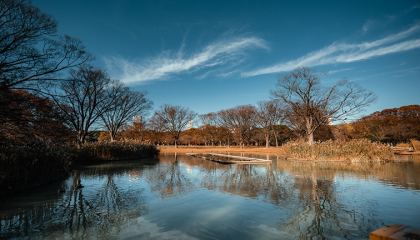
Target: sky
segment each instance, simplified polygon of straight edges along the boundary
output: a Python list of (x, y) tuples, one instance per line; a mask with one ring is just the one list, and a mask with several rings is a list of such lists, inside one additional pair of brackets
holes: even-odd
[(383, 0), (379, 1), (240, 1), (196, 0), (192, 1), (88, 0), (32, 0), (33, 4), (43, 12), (50, 14), (58, 21), (58, 34), (71, 36), (82, 40), (88, 51), (96, 57), (93, 65), (105, 69), (112, 78), (121, 80), (136, 90), (146, 90), (156, 109), (163, 104), (177, 105), (188, 108), (200, 114), (219, 111), (240, 105), (253, 104), (270, 99), (270, 90), (274, 90), (279, 75), (288, 73), (297, 67), (311, 67), (318, 72), (329, 71), (329, 75), (320, 80), (323, 85), (332, 86), (341, 79), (346, 78), (375, 93), (379, 99), (364, 110), (363, 116), (377, 111), (420, 103), (420, 2), (412, 0), (394, 1)]

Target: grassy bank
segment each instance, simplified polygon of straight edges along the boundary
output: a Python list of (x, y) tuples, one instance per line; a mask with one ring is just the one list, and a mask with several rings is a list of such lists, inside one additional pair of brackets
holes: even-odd
[(153, 158), (159, 156), (159, 150), (153, 145), (146, 145), (137, 143), (119, 142), (95, 142), (93, 143), (86, 143), (80, 146), (73, 145), (69, 148), (68, 152), (74, 156), (73, 161), (75, 162), (82, 163), (98, 161), (108, 161), (125, 160), (138, 159)]
[(112, 143), (102, 142), (100, 143), (87, 143), (80, 146), (68, 144), (63, 145), (36, 143), (29, 146), (8, 146), (0, 147), (0, 193), (14, 192), (35, 187), (54, 180), (66, 173), (71, 162), (85, 163), (101, 161), (109, 161), (135, 159), (141, 159), (157, 157), (160, 151), (154, 146), (135, 143), (128, 143), (120, 142)]
[(16, 190), (22, 190), (42, 184), (46, 182), (51, 181), (65, 174), (71, 161), (71, 155), (66, 152), (60, 145), (36, 143), (29, 146), (9, 146), (0, 148), (0, 192), (12, 192)]
[(343, 141), (332, 141), (318, 142), (310, 146), (306, 143), (301, 141), (294, 142), (290, 142), (284, 145), (283, 148), (284, 153), (290, 158), (306, 160), (338, 161), (394, 161), (394, 153), (390, 147), (377, 143), (373, 143), (366, 139), (355, 139), (357, 140)]

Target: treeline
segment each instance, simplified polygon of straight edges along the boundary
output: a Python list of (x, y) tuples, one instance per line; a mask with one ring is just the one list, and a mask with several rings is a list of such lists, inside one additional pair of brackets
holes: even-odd
[[(287, 112), (278, 101), (259, 101), (257, 106), (249, 105), (239, 106), (214, 113), (199, 115), (181, 120), (178, 116), (182, 110), (187, 111), (191, 110), (177, 106), (166, 105), (166, 110), (157, 111), (153, 117), (147, 122), (135, 122), (127, 126), (115, 136), (119, 140), (144, 142), (159, 145), (174, 145), (178, 144), (190, 146), (196, 145), (207, 146), (278, 146), (288, 141), (305, 138), (305, 132), (291, 128)], [(325, 124), (316, 129), (314, 136), (314, 141), (339, 140), (346, 140), (366, 138), (374, 142), (387, 143), (396, 143), (408, 142), (412, 139), (420, 140), (420, 105), (411, 105), (393, 109), (387, 109), (380, 112), (376, 112), (350, 123), (345, 123), (333, 125)], [(109, 133), (101, 132), (98, 141), (110, 141)], [(192, 119), (197, 122), (199, 127), (183, 130)], [(173, 122), (173, 126), (166, 126), (164, 122)], [(164, 116), (172, 120), (168, 121), (158, 116)], [(177, 130), (176, 126), (181, 126)]]
[[(277, 146), (283, 142), (291, 138), (292, 132), (290, 128), (285, 125), (285, 111), (282, 109), (277, 101), (262, 101), (258, 103), (258, 107), (251, 105), (243, 105), (213, 113), (198, 115), (189, 109), (180, 106), (164, 105), (158, 110), (154, 114), (148, 122), (135, 122), (117, 134), (117, 138), (121, 140), (145, 142), (162, 145), (178, 145), (176, 144), (191, 145), (228, 146), (234, 145), (242, 147), (252, 145), (260, 145), (265, 144), (267, 147), (273, 144)], [(102, 132), (98, 141), (109, 140), (107, 132)], [(199, 127), (195, 128), (192, 126), (185, 131), (186, 126), (194, 121), (199, 122)]]

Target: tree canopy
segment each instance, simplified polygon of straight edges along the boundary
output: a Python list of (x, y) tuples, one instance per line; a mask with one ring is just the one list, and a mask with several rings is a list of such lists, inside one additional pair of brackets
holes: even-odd
[(284, 103), (287, 108), (289, 122), (298, 130), (302, 130), (307, 138), (310, 145), (314, 140), (313, 133), (319, 127), (329, 123), (331, 121), (335, 121), (344, 119), (349, 116), (359, 113), (367, 106), (376, 100), (376, 96), (373, 93), (366, 90), (357, 84), (346, 79), (342, 79), (332, 87), (328, 87), (321, 85), (321, 78), (327, 75), (327, 73), (318, 73), (313, 69), (304, 67), (298, 68), (287, 74), (278, 75), (277, 89), (271, 91), (271, 95), (276, 99)]

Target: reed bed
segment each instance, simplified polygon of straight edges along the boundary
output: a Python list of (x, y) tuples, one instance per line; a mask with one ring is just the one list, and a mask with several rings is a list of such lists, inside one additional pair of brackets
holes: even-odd
[(400, 142), (402, 143), (398, 143), (397, 142), (396, 147), (406, 148), (408, 148), (412, 147), (412, 144), (408, 142)]
[(74, 144), (54, 144), (36, 143), (26, 146), (15, 146), (11, 145), (0, 147), (0, 194), (5, 193), (32, 188), (54, 180), (62, 176), (67, 172), (69, 165), (73, 162), (83, 162), (102, 161), (119, 160), (138, 159), (153, 158), (159, 156), (159, 151), (154, 145), (145, 145), (137, 143), (115, 142), (116, 143), (103, 142), (98, 143), (86, 143), (79, 146)]
[(412, 145), (415, 151), (420, 151), (420, 141), (419, 141), (415, 139), (410, 139)]
[(375, 161), (394, 161), (394, 155), (392, 149), (388, 146), (383, 145), (379, 143), (373, 143), (366, 139), (356, 139), (354, 140), (346, 141), (342, 140), (319, 142), (315, 143), (311, 146), (305, 142), (301, 141), (290, 142), (284, 145), (283, 148), (284, 153), (290, 158), (305, 160), (337, 161), (350, 161), (354, 162)]
[(0, 192), (14, 191), (18, 189), (24, 189), (42, 184), (46, 182), (51, 181), (65, 174), (72, 158), (73, 157), (64, 150), (60, 145), (53, 144), (35, 143), (28, 146), (5, 146), (0, 148)]
[(132, 159), (136, 159), (153, 158), (159, 156), (159, 150), (153, 145), (149, 145), (137, 143), (127, 142), (95, 142), (93, 143), (86, 143), (82, 145), (78, 146), (74, 145), (69, 148), (69, 152), (75, 156), (74, 161), (77, 162), (106, 161), (127, 160)]

